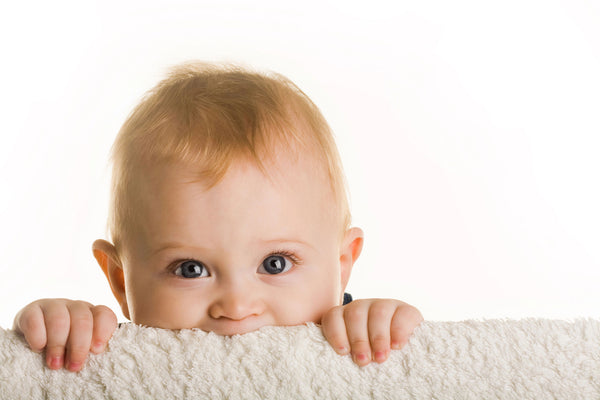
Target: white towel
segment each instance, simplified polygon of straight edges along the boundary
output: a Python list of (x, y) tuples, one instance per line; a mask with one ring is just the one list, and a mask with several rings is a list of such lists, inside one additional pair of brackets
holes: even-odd
[(310, 324), (293, 327), (265, 327), (249, 334), (226, 337), (197, 330), (172, 331), (126, 324), (115, 332), (105, 353), (90, 356), (84, 369), (78, 373), (51, 370), (44, 366), (44, 356), (29, 350), (22, 337), (9, 330), (0, 330), (0, 399), (165, 399), (169, 398), (206, 399), (536, 399), (600, 399), (600, 321), (591, 319), (568, 321), (537, 319), (450, 322), (425, 322), (418, 327), (405, 349), (392, 351), (389, 360), (381, 364), (372, 363), (365, 367), (357, 367), (348, 356), (338, 356), (323, 337), (320, 327)]

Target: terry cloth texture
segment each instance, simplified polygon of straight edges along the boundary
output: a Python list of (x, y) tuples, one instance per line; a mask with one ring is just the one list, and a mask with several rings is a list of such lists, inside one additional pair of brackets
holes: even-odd
[(600, 399), (600, 321), (588, 319), (569, 321), (539, 319), (449, 322), (424, 322), (415, 332), (408, 345), (392, 352), (387, 363), (357, 367), (348, 356), (338, 356), (324, 338), (319, 326), (311, 324), (293, 327), (265, 327), (249, 334), (226, 337), (197, 330), (172, 331), (127, 324), (116, 331), (105, 353), (90, 356), (84, 370), (78, 373), (50, 370), (44, 366), (44, 356), (30, 351), (22, 338), (12, 331), (0, 329), (0, 399), (7, 399), (281, 399)]

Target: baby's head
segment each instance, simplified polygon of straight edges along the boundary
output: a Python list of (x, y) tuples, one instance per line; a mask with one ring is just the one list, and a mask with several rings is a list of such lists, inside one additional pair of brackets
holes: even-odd
[(236, 67), (192, 63), (180, 66), (146, 95), (124, 124), (113, 146), (113, 178), (109, 227), (112, 243), (102, 240), (94, 242), (94, 254), (105, 273), (125, 315), (135, 323), (171, 329), (196, 328), (227, 335), (251, 331), (266, 325), (295, 325), (310, 321), (317, 322), (328, 309), (340, 304), (352, 267), (362, 248), (363, 235), (359, 228), (350, 228), (350, 216), (340, 159), (329, 127), (316, 106), (292, 82), (280, 75), (255, 73)]

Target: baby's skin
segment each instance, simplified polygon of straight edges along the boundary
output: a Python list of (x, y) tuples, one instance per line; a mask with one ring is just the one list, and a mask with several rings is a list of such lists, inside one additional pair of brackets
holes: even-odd
[[(291, 326), (311, 322), (321, 324), (324, 336), (339, 355), (350, 354), (357, 365), (364, 366), (373, 361), (380, 363), (387, 359), (391, 349), (401, 349), (423, 319), (418, 309), (401, 301), (389, 299), (359, 299), (342, 306), (342, 299), (352, 268), (362, 249), (363, 233), (360, 228), (347, 228), (341, 241), (328, 192), (321, 189), (328, 184), (309, 158), (280, 157), (268, 177), (252, 163), (239, 162), (231, 167), (219, 183), (209, 189), (196, 181), (188, 165), (174, 165), (168, 168), (149, 168), (139, 189), (139, 210), (144, 222), (120, 253), (105, 239), (93, 243), (93, 253), (106, 276), (125, 317), (140, 325), (169, 329), (197, 328), (223, 335), (243, 334), (267, 326)], [(53, 369), (82, 370), (89, 352), (102, 353), (117, 326), (117, 317), (108, 307), (64, 299), (44, 299), (32, 302), (15, 316), (14, 329), (22, 333), (33, 351), (45, 351), (47, 365)]]

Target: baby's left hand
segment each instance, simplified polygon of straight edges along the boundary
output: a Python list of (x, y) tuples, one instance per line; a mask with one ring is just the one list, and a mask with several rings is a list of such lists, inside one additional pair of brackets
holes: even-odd
[(388, 359), (390, 349), (401, 349), (407, 342), (414, 329), (424, 320), (421, 314), (415, 307), (401, 301), (390, 299), (357, 299), (343, 306), (334, 307), (324, 314), (321, 321), (324, 336), (338, 354), (344, 355), (350, 352), (355, 363), (360, 366), (364, 366), (373, 361), (381, 363)]

